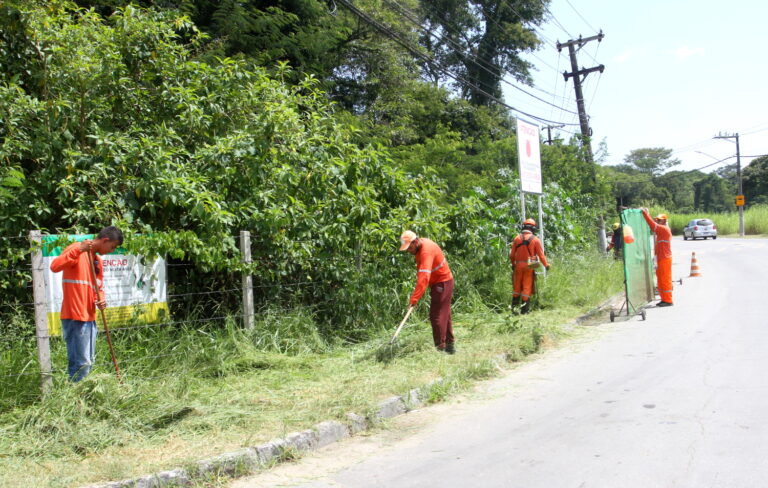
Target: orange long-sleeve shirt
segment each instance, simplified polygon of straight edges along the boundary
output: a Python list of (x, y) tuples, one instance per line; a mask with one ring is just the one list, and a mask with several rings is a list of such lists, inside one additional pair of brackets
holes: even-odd
[[(528, 230), (524, 230), (522, 233), (515, 237), (510, 252), (510, 260), (514, 268), (528, 268), (528, 257), (538, 256), (541, 263), (546, 267), (550, 266), (542, 249), (541, 241)], [(530, 242), (526, 245), (523, 244), (523, 239)]]
[[(80, 251), (80, 243), (72, 243), (62, 253), (51, 262), (50, 269), (54, 272), (63, 272), (62, 284), (63, 288), (63, 299), (60, 318), (84, 321), (94, 321), (96, 312), (95, 301), (98, 299), (93, 287), (89, 257), (89, 253)], [(94, 254), (97, 283), (99, 290), (99, 296), (103, 297), (103, 267), (101, 259), (98, 255)]]
[(452, 273), (440, 247), (434, 242), (426, 238), (419, 238), (421, 246), (415, 256), (417, 271), (417, 277), (416, 286), (413, 292), (410, 300), (410, 304), (415, 306), (424, 293), (427, 287), (435, 284), (444, 282), (453, 279)]
[(642, 213), (645, 220), (656, 237), (655, 248), (655, 253), (657, 257), (663, 259), (672, 258), (671, 244), (672, 236), (670, 226), (659, 224), (651, 218), (647, 211), (643, 210)]

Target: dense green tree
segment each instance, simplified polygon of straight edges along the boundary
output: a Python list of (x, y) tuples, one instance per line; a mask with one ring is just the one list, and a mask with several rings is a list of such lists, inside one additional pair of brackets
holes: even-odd
[[(45, 92), (25, 88), (12, 73), (0, 89), (0, 157), (4, 187), (26, 183), (24, 190), (0, 202), (0, 234), (17, 235), (31, 228), (76, 230), (98, 223), (118, 222), (128, 230), (168, 237), (156, 240), (163, 253), (188, 257), (205, 266), (222, 267), (236, 262), (233, 228), (257, 229), (270, 239), (258, 249), (267, 255), (278, 250), (295, 263), (320, 251), (290, 244), (310, 237), (318, 244), (323, 234), (330, 239), (319, 247), (355, 249), (364, 235), (371, 243), (389, 238), (381, 233), (390, 225), (401, 225), (416, 202), (405, 195), (422, 193), (420, 211), (428, 214), (433, 195), (428, 184), (416, 191), (418, 182), (388, 166), (386, 157), (376, 150), (353, 144), (349, 128), (339, 123), (317, 81), (311, 77), (291, 87), (240, 61), (225, 59), (213, 64), (193, 60), (188, 47), (178, 41), (179, 31), (194, 31), (194, 27), (169, 12), (147, 12), (129, 6), (106, 19), (97, 14), (54, 7), (27, 11), (24, 37), (45, 55), (46, 63), (34, 74), (44, 80)], [(390, 210), (398, 213), (397, 224), (386, 224)], [(362, 231), (375, 221), (377, 228)]]
[(623, 206), (652, 206), (656, 205), (668, 207), (672, 202), (672, 195), (668, 190), (657, 185), (650, 175), (633, 165), (621, 164), (622, 165), (606, 166), (601, 169), (608, 183), (612, 188), (612, 192), (617, 204)]
[(768, 203), (768, 156), (763, 156), (753, 160), (748, 166), (744, 168), (742, 173), (743, 181), (743, 187), (745, 198), (748, 204), (764, 204)]
[(640, 173), (655, 177), (660, 175), (666, 170), (672, 167), (680, 164), (680, 160), (672, 157), (672, 150), (659, 147), (657, 148), (644, 148), (633, 150), (625, 157), (624, 162), (636, 168)]
[(332, 53), (342, 44), (350, 41), (350, 31), (346, 29), (344, 21), (337, 16), (331, 15), (330, 3), (320, 0), (109, 0), (75, 0), (78, 5), (85, 8), (92, 8), (107, 18), (117, 9), (131, 4), (160, 9), (173, 9), (188, 15), (199, 30), (207, 35), (204, 52), (199, 53), (205, 57), (242, 55), (262, 66), (273, 67), (279, 62), (288, 62), (294, 69), (296, 82), (308, 72), (324, 79), (334, 69)]
[(653, 179), (654, 184), (667, 190), (671, 196), (670, 209), (676, 212), (689, 213), (695, 211), (694, 188), (694, 184), (706, 175), (698, 171), (671, 171)]
[(711, 173), (702, 179), (694, 183), (694, 203), (696, 210), (707, 212), (718, 212), (735, 211), (734, 197), (735, 193), (732, 186), (724, 179), (716, 173)]
[[(530, 70), (533, 66), (519, 55), (523, 52), (534, 50), (540, 42), (533, 28), (544, 21), (548, 1), (512, 0), (421, 0), (420, 2), (427, 33), (422, 33), (421, 42), (434, 56), (436, 61), (433, 65), (424, 65), (432, 80), (449, 81), (457, 87), (462, 95), (475, 104), (488, 105), (492, 103), (492, 97), (501, 98), (501, 79), (507, 72), (521, 82), (531, 84)], [(451, 72), (461, 80), (455, 81), (445, 73)]]

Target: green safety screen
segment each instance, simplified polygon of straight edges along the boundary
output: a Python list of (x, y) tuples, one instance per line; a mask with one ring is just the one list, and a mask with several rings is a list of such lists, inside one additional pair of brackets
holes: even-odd
[[(621, 212), (621, 220), (624, 240), (623, 253), (625, 284), (628, 312), (632, 315), (641, 307), (654, 299), (655, 295), (654, 289), (653, 258), (651, 247), (651, 236), (650, 229), (639, 209), (626, 209)], [(634, 242), (628, 243), (628, 235), (634, 235)]]

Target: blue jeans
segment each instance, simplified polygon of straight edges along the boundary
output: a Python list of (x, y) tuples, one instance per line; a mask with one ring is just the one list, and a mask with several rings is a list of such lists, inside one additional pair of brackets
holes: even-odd
[(90, 373), (92, 368), (95, 356), (95, 347), (97, 332), (96, 321), (91, 321), (87, 322), (70, 319), (61, 319), (63, 335), (66, 343), (68, 362), (68, 372), (70, 379), (74, 382), (78, 382)]

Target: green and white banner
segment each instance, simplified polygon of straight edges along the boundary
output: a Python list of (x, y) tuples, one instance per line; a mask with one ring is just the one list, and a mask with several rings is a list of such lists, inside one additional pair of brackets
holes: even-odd
[[(107, 304), (106, 314), (110, 327), (117, 327), (129, 324), (140, 323), (144, 324), (162, 322), (168, 316), (166, 272), (166, 261), (159, 257), (153, 260), (148, 260), (141, 256), (127, 254), (125, 249), (117, 248), (112, 254), (102, 256), (104, 279), (103, 286)], [(87, 235), (43, 236), (43, 259), (48, 315), (49, 334), (58, 336), (61, 332), (60, 312), (63, 298), (62, 281), (63, 272), (55, 273), (50, 270), (50, 264), (70, 243), (95, 238), (93, 234)]]

